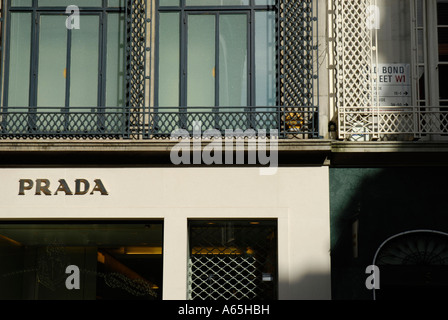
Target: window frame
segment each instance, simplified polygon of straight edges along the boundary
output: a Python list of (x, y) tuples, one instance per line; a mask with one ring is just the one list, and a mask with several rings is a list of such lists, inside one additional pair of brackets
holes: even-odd
[[(221, 119), (223, 125), (214, 129), (242, 129), (247, 124), (247, 128), (254, 129), (277, 130), (280, 138), (322, 138), (319, 134), (319, 72), (317, 55), (319, 47), (317, 43), (318, 29), (318, 2), (314, 0), (305, 0), (286, 2), (267, 0), (251, 0), (248, 6), (220, 6), (214, 8), (224, 11), (251, 7), (252, 12), (260, 9), (269, 8), (272, 12), (263, 24), (269, 23), (272, 33), (262, 42), (275, 40), (275, 45), (270, 46), (269, 54), (277, 58), (266, 74), (269, 78), (267, 85), (272, 87), (272, 91), (261, 97), (260, 103), (270, 106), (249, 106), (243, 110), (230, 109), (210, 112), (198, 111), (197, 116), (207, 116), (209, 124), (213, 127), (212, 118)], [(160, 130), (164, 123), (176, 125), (177, 116), (184, 117), (185, 113), (176, 108), (160, 110), (155, 98), (158, 93), (158, 13), (157, 0), (122, 0), (121, 5), (125, 7), (125, 63), (124, 67), (125, 81), (124, 110), (108, 110), (115, 115), (108, 121), (109, 125), (121, 127), (112, 131), (99, 126), (86, 128), (79, 124), (88, 121), (92, 122), (98, 113), (105, 113), (101, 107), (96, 114), (94, 108), (90, 112), (72, 112), (79, 117), (77, 124), (64, 131), (37, 131), (29, 127), (29, 120), (25, 117), (27, 110), (8, 110), (3, 107), (0, 112), (2, 127), (0, 136), (22, 138), (63, 138), (68, 137), (78, 139), (86, 137), (117, 139), (166, 139), (172, 132)], [(0, 81), (4, 81), (7, 66), (4, 61), (8, 38), (6, 32), (8, 9), (6, 5), (10, 0), (1, 0), (2, 4), (1, 13), (3, 18), (0, 22), (2, 37), (2, 73)], [(38, 116), (52, 118), (52, 113), (40, 111)], [(14, 127), (5, 125), (13, 122)], [(242, 124), (239, 128), (232, 124)], [(263, 5), (254, 5), (264, 1)], [(209, 9), (201, 6), (200, 10)], [(174, 8), (166, 7), (169, 11)]]
[[(219, 37), (219, 23), (218, 19), (220, 14), (246, 14), (248, 18), (247, 23), (247, 51), (248, 55), (247, 76), (247, 106), (241, 106), (251, 111), (256, 108), (255, 57), (255, 12), (259, 11), (274, 12), (276, 19), (278, 18), (278, 11), (276, 5), (259, 5), (255, 4), (255, 0), (249, 0), (247, 5), (229, 5), (215, 6), (211, 5), (197, 6), (186, 6), (186, 0), (179, 0), (179, 6), (160, 6), (160, 0), (155, 0), (156, 4), (156, 24), (155, 41), (156, 45), (154, 95), (154, 104), (158, 109), (159, 105), (159, 84), (160, 80), (159, 67), (159, 49), (160, 13), (180, 12), (179, 31), (179, 54), (180, 58), (179, 65), (179, 102), (177, 106), (169, 106), (180, 109), (178, 110), (185, 113), (188, 109), (187, 102), (187, 54), (188, 50), (187, 46), (188, 38), (187, 39), (188, 25), (187, 16), (194, 14), (209, 14), (215, 16), (215, 40)], [(219, 80), (215, 80), (215, 101), (214, 105), (208, 107), (228, 107), (219, 105)], [(279, 106), (278, 70), (276, 70), (275, 89), (275, 106)], [(215, 41), (215, 57), (215, 61), (218, 62), (219, 48), (219, 41)], [(215, 79), (219, 78), (219, 66), (216, 64), (216, 72)], [(275, 56), (274, 66), (278, 69), (278, 59)], [(277, 42), (275, 45), (276, 56), (278, 54), (279, 46)]]
[[(2, 106), (5, 108), (11, 107), (8, 104), (9, 75), (10, 67), (9, 58), (11, 34), (11, 12), (28, 12), (32, 14), (31, 29), (31, 50), (30, 55), (31, 61), (29, 97), (29, 102), (28, 107), (33, 108), (37, 106), (37, 84), (38, 70), (39, 44), (38, 46), (40, 24), (37, 19), (42, 15), (60, 15), (71, 16), (66, 13), (66, 7), (60, 6), (38, 6), (38, 0), (32, 0), (32, 7), (11, 7), (11, 0), (7, 0), (7, 6), (6, 10), (7, 18), (7, 23), (5, 27), (5, 54), (4, 85), (2, 101)], [(108, 0), (102, 0), (102, 7), (79, 7), (80, 11), (80, 16), (85, 15), (95, 15), (99, 17), (99, 52), (98, 57), (99, 61), (98, 80), (98, 99), (97, 107), (105, 106), (106, 94), (105, 90), (107, 77), (106, 71), (107, 39), (107, 21), (106, 17), (108, 13), (125, 13), (125, 7), (108, 7)], [(67, 42), (67, 65), (69, 65), (71, 53), (71, 41)], [(65, 107), (69, 109), (68, 103), (69, 87), (66, 87), (66, 92)], [(71, 37), (72, 30), (68, 29), (67, 36)]]
[[(19, 125), (8, 119), (13, 117), (4, 117), (2, 121), (4, 128), (12, 127), (13, 129), (3, 129), (8, 133), (25, 135), (30, 134), (57, 135), (61, 134), (68, 135), (84, 134), (90, 131), (97, 133), (109, 130), (105, 128), (108, 110), (106, 110), (107, 60), (108, 14), (125, 15), (125, 6), (118, 7), (108, 6), (108, 0), (101, 0), (101, 7), (79, 7), (82, 29), (82, 16), (98, 16), (98, 65), (97, 96), (96, 103), (85, 107), (70, 105), (70, 67), (72, 52), (72, 29), (67, 29), (66, 57), (65, 62), (67, 73), (65, 85), (64, 103), (57, 107), (37, 106), (38, 96), (39, 58), (40, 52), (39, 43), (41, 23), (40, 18), (44, 16), (59, 16), (68, 17), (73, 13), (66, 13), (66, 6), (39, 6), (38, 0), (31, 0), (31, 6), (11, 6), (11, 0), (5, 0), (6, 8), (2, 8), (6, 18), (3, 32), (5, 47), (2, 76), (3, 84), (1, 102), (3, 114), (7, 115), (11, 112), (22, 113), (26, 114), (27, 124)], [(11, 14), (26, 13), (31, 14), (31, 33), (29, 82), (28, 95), (28, 104), (23, 106), (10, 105), (8, 96), (9, 92), (11, 36)], [(50, 121), (54, 116), (59, 124), (58, 127), (48, 129), (45, 124), (38, 125), (39, 108), (51, 110), (44, 117), (44, 121)], [(70, 114), (81, 114), (80, 118), (75, 126), (82, 127), (82, 117), (94, 117), (89, 119), (90, 123), (85, 125), (83, 129), (74, 130), (70, 128), (71, 124)], [(123, 109), (122, 114), (126, 106), (125, 85), (125, 78), (123, 78), (123, 102), (111, 107), (115, 117), (119, 114), (118, 110)], [(113, 132), (122, 131), (120, 120), (113, 124)], [(124, 73), (126, 67), (126, 53), (123, 58)], [(94, 124), (94, 129), (90, 128)]]

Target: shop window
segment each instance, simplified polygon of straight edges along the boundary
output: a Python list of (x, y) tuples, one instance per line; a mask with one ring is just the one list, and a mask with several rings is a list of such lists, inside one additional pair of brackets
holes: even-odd
[[(88, 300), (129, 299), (158, 300), (162, 298), (162, 241), (163, 223), (153, 221), (147, 221), (140, 223), (7, 223), (0, 224), (0, 299), (51, 300), (59, 299)], [(73, 270), (68, 266), (75, 266), (78, 270)]]

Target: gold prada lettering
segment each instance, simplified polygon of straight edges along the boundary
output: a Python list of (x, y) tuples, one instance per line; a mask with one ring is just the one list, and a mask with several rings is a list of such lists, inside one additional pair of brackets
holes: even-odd
[[(71, 189), (69, 185), (65, 179), (59, 179), (57, 187), (54, 193), (52, 193), (51, 188), (51, 183), (49, 179), (37, 179), (34, 181), (31, 179), (19, 179), (19, 195), (25, 195), (27, 191), (35, 189), (34, 195), (48, 195), (46, 196), (63, 194), (64, 195), (87, 195), (90, 190), (90, 195), (98, 194), (105, 195), (109, 194), (103, 183), (100, 179), (95, 179), (92, 184), (94, 188), (90, 188), (91, 183), (86, 179), (76, 179)], [(74, 194), (72, 190), (75, 190)]]

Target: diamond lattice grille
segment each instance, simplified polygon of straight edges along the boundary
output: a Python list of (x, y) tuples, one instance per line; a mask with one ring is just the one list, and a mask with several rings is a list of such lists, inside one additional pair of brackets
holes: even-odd
[(127, 0), (126, 13), (127, 24), (126, 33), (127, 37), (126, 60), (127, 79), (126, 86), (126, 95), (127, 107), (129, 111), (129, 134), (134, 137), (142, 132), (145, 122), (144, 114), (146, 89), (148, 79), (146, 62), (150, 60), (149, 56), (151, 39), (148, 36), (150, 31), (151, 13), (152, 9), (148, 4), (147, 0)]
[[(126, 46), (125, 50), (126, 106), (120, 109), (103, 106), (94, 107), (90, 110), (65, 110), (63, 106), (38, 109), (32, 105), (29, 109), (14, 106), (2, 107), (0, 111), (0, 138), (60, 138), (163, 139), (167, 138), (176, 126), (190, 130), (191, 116), (186, 117), (182, 110), (151, 105), (153, 92), (156, 79), (150, 77), (155, 71), (153, 64), (155, 57), (153, 45), (157, 39), (154, 37), (157, 26), (153, 17), (154, 1), (144, 0), (124, 0), (125, 11)], [(276, 57), (277, 61), (277, 93), (275, 106), (249, 106), (242, 111), (237, 108), (232, 108), (201, 112), (195, 115), (210, 128), (221, 130), (228, 129), (276, 129), (280, 138), (319, 138), (319, 123), (317, 83), (317, 0), (278, 0), (275, 5), (276, 21), (275, 39), (277, 48)], [(0, 18), (0, 29), (5, 20)], [(0, 49), (5, 47), (4, 37)]]
[(318, 111), (315, 100), (314, 93), (314, 88), (318, 85), (315, 83), (317, 78), (316, 71), (317, 50), (316, 37), (316, 20), (312, 0), (295, 1), (290, 0), (279, 1), (279, 28), (278, 32), (279, 42), (279, 63), (280, 103), (283, 107), (282, 121), (285, 131), (297, 137), (302, 137), (304, 133), (309, 132), (314, 133), (310, 137), (317, 137), (318, 119)]
[(333, 1), (334, 22), (333, 26), (335, 43), (336, 84), (336, 103), (338, 111), (340, 138), (347, 138), (356, 133), (360, 133), (360, 128), (366, 131), (361, 133), (367, 134), (375, 132), (375, 114), (378, 105), (376, 97), (376, 91), (374, 83), (377, 61), (375, 53), (376, 31), (368, 28), (367, 22), (370, 16), (368, 9), (374, 2), (370, 0), (354, 0), (350, 1), (337, 0)]
[(191, 253), (189, 261), (189, 298), (206, 300), (233, 299), (276, 299), (276, 294), (277, 253), (276, 246), (276, 224), (272, 222), (259, 225), (252, 225), (247, 222), (221, 222), (211, 224), (196, 222), (190, 225), (190, 247)]

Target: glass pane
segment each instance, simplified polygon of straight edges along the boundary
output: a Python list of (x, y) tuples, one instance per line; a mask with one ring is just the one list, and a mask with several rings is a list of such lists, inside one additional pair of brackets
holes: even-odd
[(438, 36), (439, 56), (439, 61), (444, 61), (444, 62), (448, 61), (448, 28), (446, 27), (439, 27), (438, 30)]
[(442, 2), (440, 1), (437, 5), (437, 24), (440, 25), (448, 25), (448, 3)]
[[(195, 122), (202, 123), (200, 130), (206, 130), (215, 127), (214, 120), (214, 115), (210, 112), (215, 104), (215, 76), (216, 72), (215, 53), (215, 15), (188, 15), (187, 69), (187, 103), (189, 114), (187, 120), (188, 130), (192, 130)], [(193, 112), (201, 112), (201, 115)], [(197, 107), (207, 107), (205, 108), (195, 108)]]
[(424, 35), (423, 30), (417, 30), (417, 43), (418, 59), (418, 63), (424, 63)]
[(423, 67), (418, 67), (418, 91), (419, 99), (426, 99), (426, 90), (425, 81), (426, 83), (425, 74), (425, 68)]
[[(255, 75), (256, 91), (255, 102), (256, 106), (265, 107), (276, 105), (276, 62), (275, 35), (275, 12), (256, 12), (255, 19)], [(264, 129), (268, 131), (271, 129), (278, 128), (277, 117), (275, 112), (275, 108), (260, 108), (256, 110), (260, 112), (256, 117), (257, 125), (258, 129)]]
[(277, 0), (255, 0), (255, 5), (275, 5), (276, 1)]
[(8, 105), (21, 107), (29, 105), (30, 64), (31, 32), (31, 13), (11, 13), (11, 34), (10, 41), (9, 64), (10, 68), (9, 72), (8, 93)]
[(125, 5), (125, 0), (108, 0), (108, 6), (111, 7), (124, 7)]
[(187, 105), (196, 107), (205, 106), (210, 107), (215, 105), (215, 15), (188, 15), (188, 51), (187, 55), (188, 59), (187, 68)]
[(32, 5), (32, 0), (11, 0), (11, 6), (14, 7), (31, 7)]
[(125, 42), (125, 22), (124, 14), (108, 14), (107, 45), (107, 64), (106, 79), (106, 106), (124, 106), (125, 90), (124, 83), (125, 77), (124, 64)]
[(159, 6), (179, 6), (179, 0), (159, 0)]
[(60, 26), (65, 26), (66, 16), (44, 15), (40, 15), (39, 49), (38, 78), (37, 106), (48, 107), (56, 106), (61, 107), (65, 106), (66, 86), (66, 63), (67, 33), (67, 29)]
[(179, 106), (179, 75), (180, 51), (179, 13), (160, 13), (159, 32), (159, 96), (158, 98), (160, 106)]
[(159, 51), (158, 82), (158, 105), (160, 106), (158, 120), (158, 129), (160, 134), (169, 134), (173, 131), (177, 124), (177, 115), (172, 117), (168, 114), (164, 114), (165, 111), (177, 112), (178, 108), (168, 109), (163, 109), (163, 107), (179, 107), (180, 73), (180, 17), (179, 13), (160, 13), (159, 26)]
[(440, 94), (439, 95), (440, 99), (448, 99), (448, 90), (445, 89), (448, 87), (448, 65), (439, 65), (439, 90)]
[(124, 14), (108, 14), (107, 32), (106, 83), (106, 107), (114, 106), (121, 107), (114, 110), (107, 108), (112, 112), (118, 112), (105, 115), (105, 127), (108, 132), (115, 132), (123, 127), (122, 118), (119, 113), (123, 108), (125, 104), (125, 70), (124, 65), (125, 43), (125, 19)]
[(423, 15), (424, 11), (423, 6), (423, 0), (417, 0), (416, 3), (416, 7), (417, 23), (417, 27), (423, 27), (424, 21)]
[(76, 109), (70, 108), (70, 112), (84, 112), (84, 114), (71, 118), (69, 131), (76, 132), (81, 132), (93, 130), (98, 120), (95, 114), (91, 112), (91, 107), (98, 106), (98, 95), (99, 39), (99, 16), (82, 16), (82, 27), (79, 29), (72, 29), (70, 77), (70, 107), (90, 107), (85, 109)]
[[(64, 119), (63, 115), (59, 115), (60, 108), (66, 106), (66, 67), (67, 29), (60, 26), (65, 26), (66, 16), (44, 15), (40, 15), (39, 47), (37, 105), (40, 106), (39, 111), (48, 112), (48, 114), (42, 114), (37, 116), (36, 129), (43, 131), (58, 131), (64, 129)], [(59, 107), (51, 109), (46, 107)]]
[(90, 107), (98, 105), (98, 86), (99, 32), (99, 16), (82, 16), (82, 28), (72, 30), (71, 56), (70, 77), (70, 106), (79, 107)]
[(219, 46), (220, 50), (219, 55), (219, 106), (247, 106), (247, 69), (248, 65), (247, 46), (247, 15), (239, 14), (240, 15), (220, 14), (219, 31)]
[(186, 5), (189, 6), (219, 6), (238, 5), (249, 5), (249, 0), (186, 0)]
[(255, 21), (255, 28), (256, 32), (255, 41), (255, 55), (256, 89), (256, 106), (275, 106), (276, 102), (276, 81), (275, 34), (275, 12), (256, 12)]
[(70, 5), (75, 5), (81, 7), (101, 7), (102, 5), (102, 0), (38, 0), (38, 5), (41, 6), (49, 6), (66, 7)]

